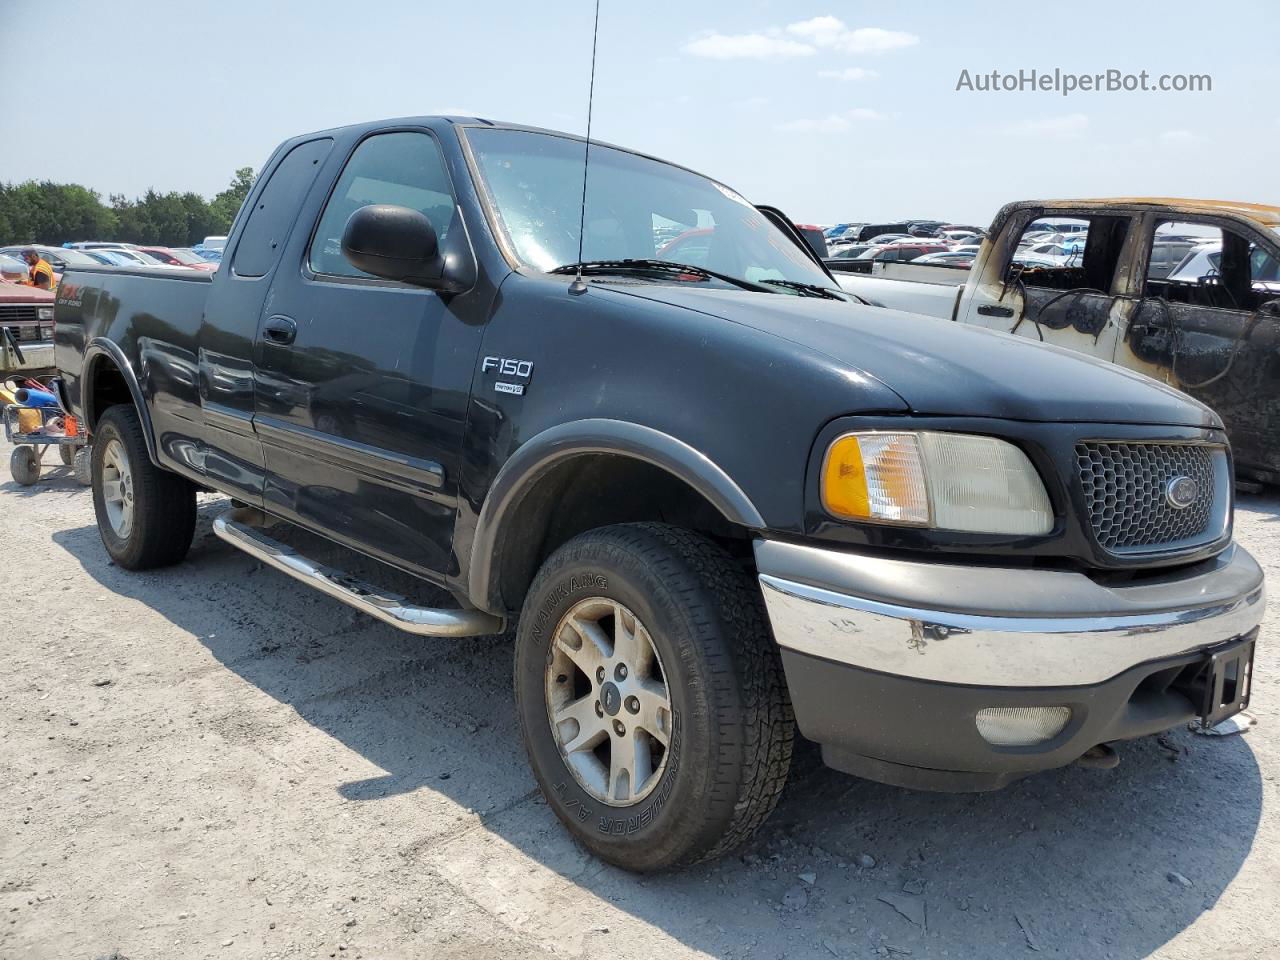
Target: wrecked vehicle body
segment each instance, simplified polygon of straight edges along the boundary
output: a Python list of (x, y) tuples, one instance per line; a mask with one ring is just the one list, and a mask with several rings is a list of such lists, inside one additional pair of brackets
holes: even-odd
[[(945, 266), (884, 264), (865, 276), (836, 272), (842, 287), (878, 305), (926, 314), (1008, 332), (1090, 354), (1169, 383), (1207, 404), (1221, 416), (1230, 436), (1239, 477), (1280, 484), (1280, 272), (1280, 208), (1249, 204), (1197, 200), (1125, 198), (1121, 199), (1019, 202), (1006, 205), (995, 218), (981, 252), (968, 272)], [(1028, 263), (1018, 250), (1023, 238), (1065, 218), (1085, 222), (1087, 239), (1079, 253), (1058, 263)]]

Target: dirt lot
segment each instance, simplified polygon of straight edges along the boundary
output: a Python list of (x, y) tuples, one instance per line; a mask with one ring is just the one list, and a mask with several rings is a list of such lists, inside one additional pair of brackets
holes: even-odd
[[(110, 566), (97, 537), (89, 494), (57, 471), (31, 490), (0, 483), (3, 607), (0, 620), (0, 795), (6, 823), (0, 834), (0, 957), (74, 960), (208, 957), (525, 958), (998, 958), (1034, 955), (1074, 958), (1259, 958), (1280, 956), (1280, 649), (1271, 642), (1260, 651), (1252, 731), (1215, 740), (1184, 732), (1121, 746), (1122, 764), (1114, 772), (1073, 768), (1033, 778), (996, 794), (953, 796), (912, 793), (834, 774), (805, 758), (775, 817), (741, 855), (676, 875), (639, 879), (592, 861), (567, 840), (536, 792), (519, 746), (512, 705), (510, 644), (502, 639), (417, 641), (300, 587), (215, 539), (208, 524), (224, 503), (208, 498), (189, 561), (168, 571), (136, 576)], [(1277, 577), (1280, 572), (1280, 499), (1254, 497), (1243, 500), (1237, 534)], [(1267, 641), (1280, 634), (1274, 612), (1263, 629)]]

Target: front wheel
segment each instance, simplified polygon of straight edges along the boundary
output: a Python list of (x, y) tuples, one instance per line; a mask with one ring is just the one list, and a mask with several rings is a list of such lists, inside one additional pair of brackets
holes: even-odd
[(758, 586), (725, 551), (700, 534), (662, 524), (633, 524), (591, 530), (561, 547), (544, 563), (528, 593), (518, 627), (515, 670), (516, 694), (523, 737), (535, 775), (552, 809), (578, 839), (603, 859), (627, 869), (649, 871), (718, 857), (749, 837), (774, 809), (790, 765), (794, 723), (776, 648), (768, 628)]
[(90, 459), (93, 500), (100, 534), (109, 556), (120, 566), (132, 570), (144, 570), (179, 562), (186, 554), (192, 541), (195, 523), (195, 487), (184, 478), (155, 466), (150, 460), (141, 424), (132, 406), (118, 405), (109, 408), (96, 428)]

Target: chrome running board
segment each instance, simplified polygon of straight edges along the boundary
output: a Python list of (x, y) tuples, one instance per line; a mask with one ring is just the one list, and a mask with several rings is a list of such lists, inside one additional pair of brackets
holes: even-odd
[(340, 570), (317, 563), (268, 535), (263, 528), (278, 522), (252, 507), (240, 507), (215, 517), (213, 528), (217, 536), (270, 566), (324, 593), (401, 630), (420, 636), (457, 637), (498, 634), (504, 630), (505, 620), (478, 610), (431, 608), (415, 605), (403, 597), (383, 591)]

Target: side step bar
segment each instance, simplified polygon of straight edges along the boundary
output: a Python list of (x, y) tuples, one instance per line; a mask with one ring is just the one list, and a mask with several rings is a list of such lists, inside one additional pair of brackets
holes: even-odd
[(497, 634), (504, 630), (505, 619), (477, 610), (431, 608), (414, 605), (403, 597), (389, 593), (338, 570), (310, 560), (294, 549), (270, 537), (263, 528), (270, 519), (260, 511), (250, 507), (240, 507), (216, 517), (212, 526), (217, 536), (267, 564), (312, 587), (361, 611), (407, 632), (420, 636), (457, 637)]

